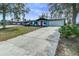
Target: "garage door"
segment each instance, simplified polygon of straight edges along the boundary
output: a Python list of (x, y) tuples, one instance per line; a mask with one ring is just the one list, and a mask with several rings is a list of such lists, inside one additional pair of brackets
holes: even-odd
[(60, 20), (58, 21), (48, 21), (48, 25), (51, 26), (63, 26), (64, 24), (64, 20)]

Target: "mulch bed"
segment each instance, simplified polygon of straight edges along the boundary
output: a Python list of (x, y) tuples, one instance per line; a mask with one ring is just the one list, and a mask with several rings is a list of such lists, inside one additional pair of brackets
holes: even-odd
[(76, 50), (76, 48), (78, 44), (78, 42), (74, 40), (70, 40), (63, 38), (61, 38), (61, 40), (59, 42), (56, 53), (56, 56), (78, 56), (78, 54)]

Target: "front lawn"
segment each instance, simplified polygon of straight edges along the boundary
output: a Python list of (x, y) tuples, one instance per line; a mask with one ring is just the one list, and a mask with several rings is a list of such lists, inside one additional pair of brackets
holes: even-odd
[(35, 27), (29, 26), (30, 27), (26, 26), (27, 27), (23, 26), (20, 26), (16, 27), (11, 27), (4, 29), (0, 29), (0, 41), (4, 41), (17, 36), (27, 33), (33, 31), (37, 29), (39, 29), (39, 27)]

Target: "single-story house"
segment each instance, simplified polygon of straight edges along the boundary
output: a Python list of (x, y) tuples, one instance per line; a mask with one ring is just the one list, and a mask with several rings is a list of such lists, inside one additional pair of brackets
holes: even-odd
[(21, 25), (36, 26), (63, 26), (65, 23), (65, 19), (50, 19), (40, 18), (36, 20), (31, 20), (23, 22), (24, 21), (16, 22), (12, 22), (12, 24)]
[(38, 25), (41, 26), (63, 26), (65, 23), (65, 19), (49, 19), (39, 18), (41, 19), (37, 19)]

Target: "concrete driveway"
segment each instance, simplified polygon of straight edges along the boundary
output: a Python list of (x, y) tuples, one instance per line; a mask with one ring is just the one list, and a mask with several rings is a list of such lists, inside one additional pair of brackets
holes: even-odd
[(60, 33), (59, 35), (58, 28), (60, 27), (45, 27), (34, 31), (27, 34), (22, 35), (15, 38), (13, 38), (9, 40), (1, 42), (0, 43), (0, 55), (5, 56), (54, 56), (55, 54), (59, 39)]

